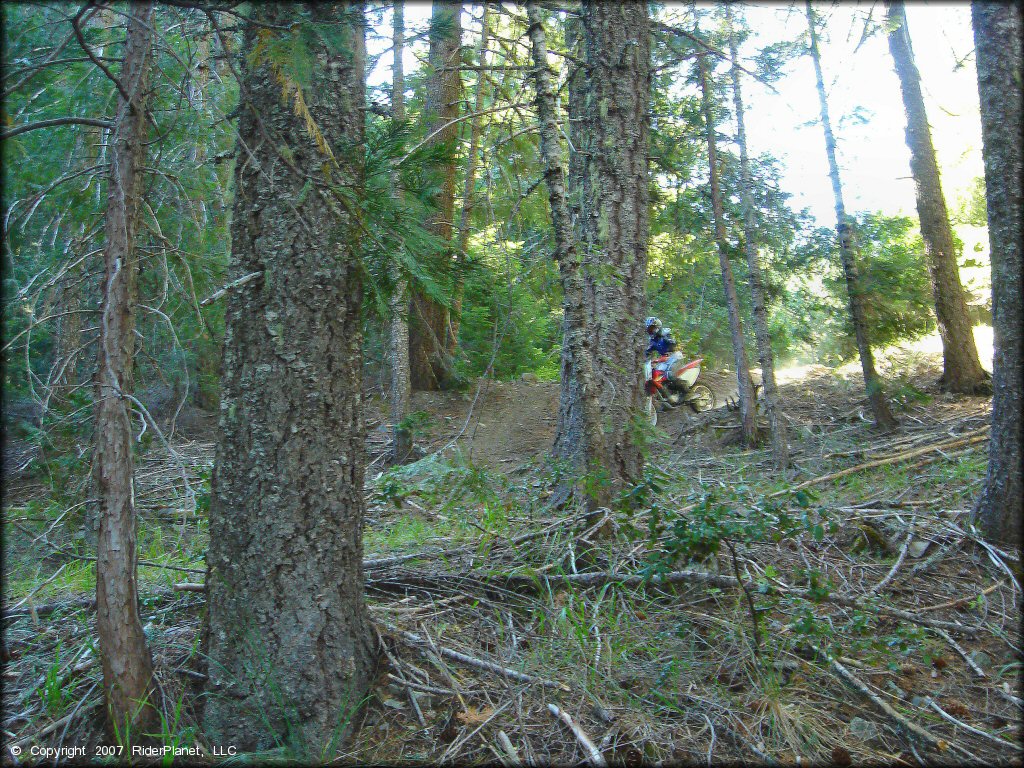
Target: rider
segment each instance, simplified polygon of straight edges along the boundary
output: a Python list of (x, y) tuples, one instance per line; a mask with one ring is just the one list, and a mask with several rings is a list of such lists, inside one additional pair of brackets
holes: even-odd
[(663, 328), (662, 323), (659, 318), (652, 316), (645, 319), (645, 327), (649, 337), (649, 343), (645, 355), (648, 356), (655, 354), (659, 356), (667, 355), (676, 350), (677, 343), (671, 338), (671, 333), (669, 329)]

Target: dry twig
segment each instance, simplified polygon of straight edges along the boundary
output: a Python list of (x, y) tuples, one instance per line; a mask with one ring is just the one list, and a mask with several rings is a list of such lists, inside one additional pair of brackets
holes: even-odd
[(596, 746), (586, 733), (571, 718), (566, 712), (550, 702), (547, 706), (552, 715), (561, 720), (570, 730), (584, 748), (588, 756), (588, 762), (598, 768), (606, 768), (607, 763), (603, 756)]

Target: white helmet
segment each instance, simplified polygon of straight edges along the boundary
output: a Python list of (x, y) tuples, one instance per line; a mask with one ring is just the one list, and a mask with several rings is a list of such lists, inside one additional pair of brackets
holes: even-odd
[[(658, 317), (651, 316), (646, 319), (644, 324), (645, 328), (649, 334), (656, 333), (662, 328), (662, 323)], [(655, 329), (652, 331), (652, 327)]]

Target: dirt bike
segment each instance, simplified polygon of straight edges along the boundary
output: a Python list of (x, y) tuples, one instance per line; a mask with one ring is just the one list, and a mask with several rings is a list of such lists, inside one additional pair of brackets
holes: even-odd
[(677, 352), (646, 360), (644, 368), (645, 390), (648, 396), (646, 411), (648, 419), (653, 427), (657, 422), (657, 411), (656, 402), (663, 402), (671, 409), (686, 404), (696, 413), (715, 407), (716, 401), (714, 392), (704, 384), (697, 384), (703, 358), (698, 358), (684, 365), (682, 353)]

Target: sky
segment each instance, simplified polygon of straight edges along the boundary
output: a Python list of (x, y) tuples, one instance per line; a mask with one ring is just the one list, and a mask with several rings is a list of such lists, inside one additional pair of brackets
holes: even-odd
[[(883, 3), (816, 3), (819, 15), (828, 19), (826, 38), (821, 42), (822, 63), (848, 213), (880, 211), (889, 215), (903, 214), (916, 217), (913, 183), (911, 179), (902, 98), (885, 35), (872, 36), (856, 50), (862, 26), (856, 19), (871, 11), (877, 21), (884, 17)], [(980, 125), (969, 2), (907, 2), (906, 14), (947, 200), (951, 209), (976, 177), (983, 174)], [(776, 94), (748, 77), (743, 84), (749, 146), (753, 154), (767, 152), (778, 158), (784, 171), (781, 184), (795, 210), (807, 207), (820, 226), (835, 226), (834, 200), (828, 173), (813, 67), (808, 57), (799, 57), (775, 85)], [(803, 3), (745, 3), (746, 19), (755, 32), (741, 51), (741, 58), (753, 55), (758, 47), (783, 39), (793, 39), (807, 31)], [(406, 2), (406, 35), (425, 28), (430, 17), (430, 2)], [(370, 85), (390, 80), (391, 54), (386, 54), (369, 75)], [(407, 50), (404, 60), (407, 74), (417, 66), (414, 50)], [(390, 36), (391, 16), (386, 12), (380, 34)], [(368, 46), (371, 54), (389, 43), (370, 41)], [(466, 43), (472, 45), (479, 30), (464, 33)], [(720, 131), (733, 132), (732, 126), (722, 125)], [(854, 119), (858, 112), (866, 121)]]
[[(819, 3), (818, 12), (829, 17), (829, 41), (822, 45), (822, 65), (836, 139), (847, 212), (872, 211), (916, 216), (913, 181), (910, 177), (910, 154), (905, 142), (905, 120), (902, 98), (885, 35), (868, 39), (855, 53), (862, 26), (854, 22), (854, 15), (862, 15), (873, 5), (876, 19), (885, 13), (881, 3)], [(982, 173), (981, 133), (969, 3), (906, 3), (907, 19), (948, 206)], [(807, 206), (820, 224), (835, 225), (834, 198), (830, 184), (812, 62), (803, 56), (776, 85), (777, 95), (748, 78), (744, 84), (751, 152), (770, 152), (780, 159), (785, 170), (783, 185), (796, 209)], [(773, 4), (755, 4), (746, 8), (747, 20), (760, 33), (749, 42), (753, 45), (799, 34), (807, 28), (801, 2), (789, 16)], [(857, 107), (866, 110), (867, 122), (860, 124), (850, 119)]]

